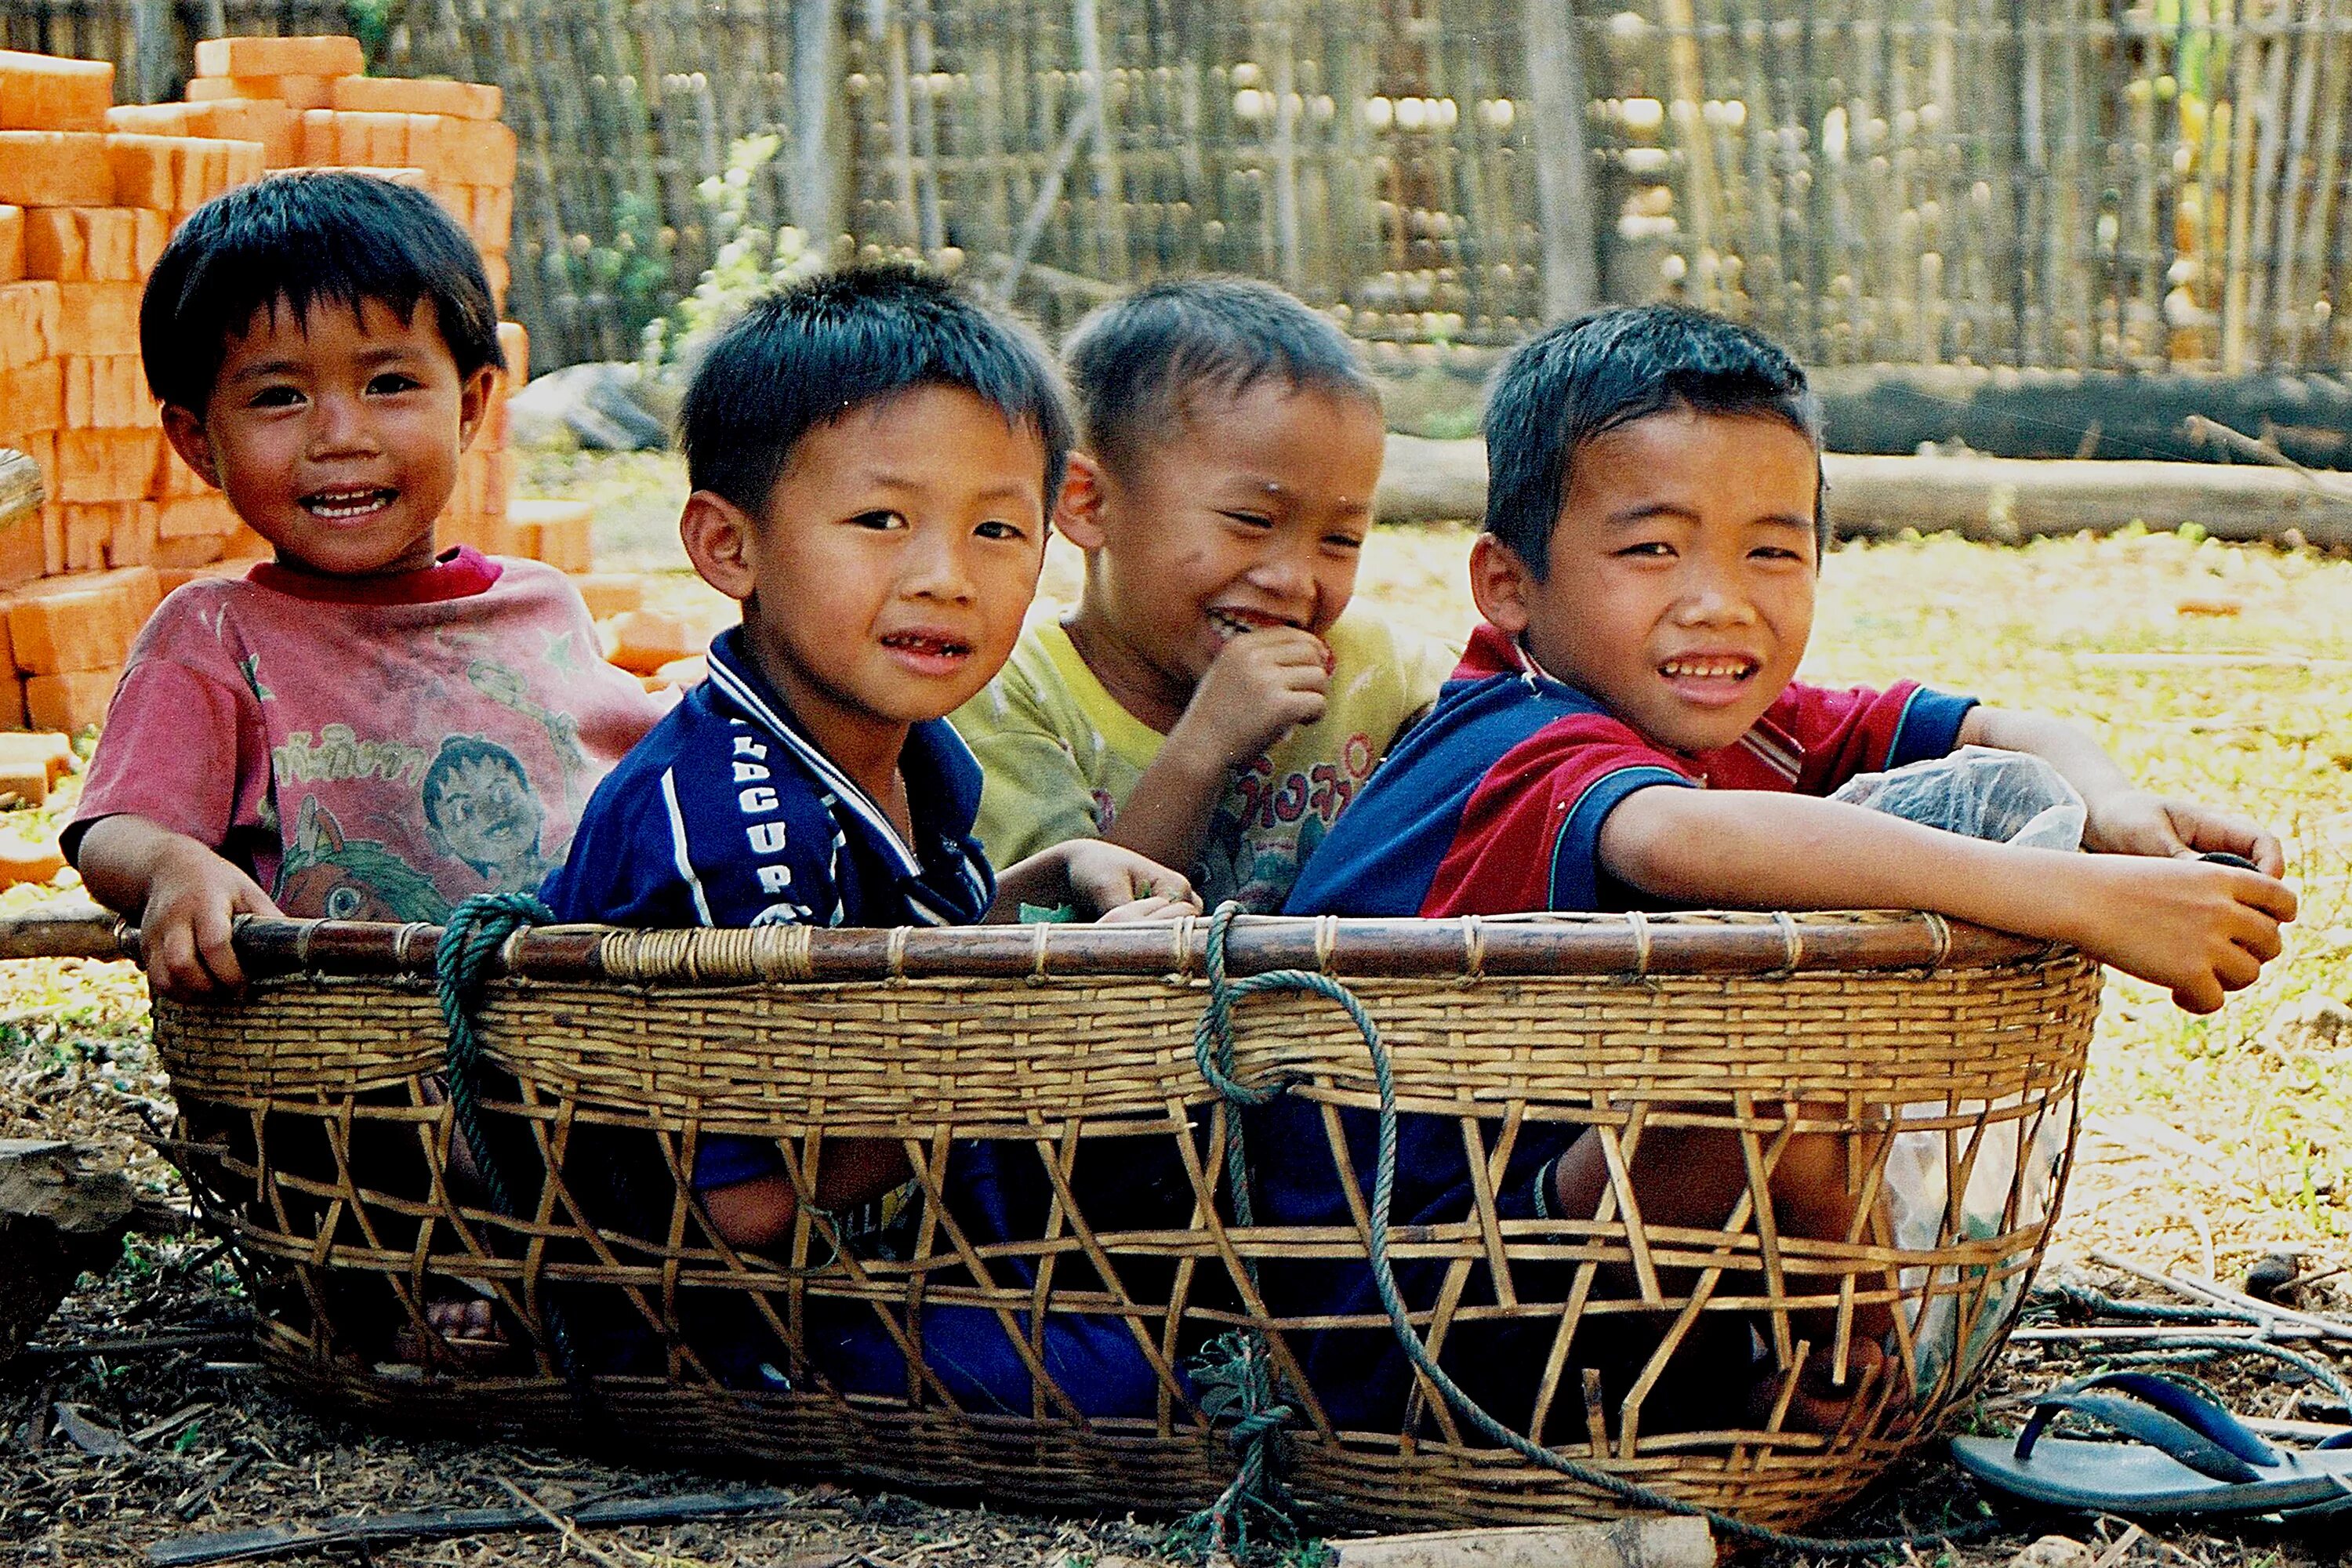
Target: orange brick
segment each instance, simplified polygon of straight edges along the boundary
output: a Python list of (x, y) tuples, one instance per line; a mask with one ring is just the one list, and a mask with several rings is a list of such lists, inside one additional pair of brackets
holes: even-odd
[(140, 223), (139, 210), (125, 207), (34, 208), (26, 216), (26, 269), (29, 276), (65, 282), (91, 281), (139, 282), (142, 279), (136, 242)]
[(473, 443), (475, 448), (488, 452), (505, 451), (509, 447), (509, 421), (506, 399), (502, 391), (494, 393)]
[(68, 58), (0, 49), (0, 128), (88, 132), (100, 130), (112, 100), (114, 68), (108, 62)]
[(54, 281), (32, 280), (0, 285), (0, 370), (16, 368), (53, 355), (58, 339), (60, 305), (60, 286)]
[(138, 274), (142, 279), (152, 271), (170, 237), (171, 227), (165, 214), (156, 209), (134, 209), (134, 262)]
[(51, 357), (0, 373), (0, 426), (5, 426), (6, 436), (0, 444), (14, 445), (16, 437), (62, 428), (67, 417), (62, 360)]
[(436, 180), (443, 176), (445, 153), (442, 133), (443, 117), (429, 113), (404, 114), (404, 156), (398, 161), (405, 165), (419, 168)]
[(279, 103), (294, 113), (331, 106), (331, 79), (299, 75), (272, 77), (198, 78), (189, 80), (184, 97), (192, 106), (233, 100), (256, 100)]
[(233, 37), (201, 40), (195, 45), (194, 64), (198, 77), (227, 77), (306, 75), (330, 78), (358, 74), (365, 68), (364, 54), (357, 38), (343, 35), (312, 35), (288, 37)]
[(161, 499), (191, 498), (218, 493), (185, 464), (166, 442), (161, 453), (159, 468), (151, 493)]
[(72, 733), (103, 723), (111, 696), (121, 672), (119, 666), (102, 670), (29, 677), (25, 683), (25, 700), (28, 719), (37, 728)]
[(241, 523), (224, 494), (209, 489), (201, 495), (173, 497), (163, 500), (159, 505), (158, 533), (160, 539), (213, 538), (216, 541), (235, 531)]
[(0, 130), (0, 202), (26, 206), (105, 205), (113, 200), (106, 136), (99, 133), (31, 130)]
[(53, 501), (41, 509), (41, 572), (52, 578), (66, 569), (66, 510), (63, 502)]
[(40, 577), (46, 567), (46, 552), (42, 528), (37, 518), (27, 516), (0, 529), (0, 590), (9, 589)]
[(104, 138), (111, 172), (112, 203), (130, 207), (171, 210), (176, 206), (182, 170), (187, 160), (188, 137), (116, 132)]
[(102, 356), (68, 355), (56, 362), (63, 367), (65, 425), (71, 428), (124, 429), (160, 426), (160, 415), (147, 393), (140, 357), (134, 353)]
[(190, 133), (209, 138), (259, 142), (266, 165), (272, 168), (289, 166), (298, 161), (298, 115), (280, 100), (270, 99), (231, 99), (188, 106)]
[(178, 540), (163, 539), (157, 542), (155, 563), (161, 584), (166, 595), (186, 583), (202, 577), (241, 574), (246, 564), (214, 566), (220, 559), (223, 542), (218, 536), (194, 536)]
[(226, 561), (249, 561), (269, 559), (275, 554), (274, 549), (266, 539), (240, 522), (236, 531), (223, 538), (219, 559)]
[(68, 430), (58, 436), (58, 500), (69, 503), (146, 500), (158, 462), (159, 434), (151, 430)]
[(116, 520), (118, 506), (110, 504), (68, 504), (65, 509), (65, 560), (68, 572), (99, 572), (107, 567), (107, 548)]
[(25, 277), (25, 232), (26, 221), (24, 208), (13, 205), (0, 205), (0, 284), (18, 280)]
[(25, 708), (23, 679), (11, 675), (0, 674), (0, 728), (20, 731), (29, 728)]
[(316, 109), (304, 111), (299, 115), (296, 144), (299, 165), (309, 167), (338, 167), (336, 114), (332, 110)]
[(461, 121), (449, 122), (444, 129), (444, 146), (453, 167), (464, 169), (467, 179), (478, 185), (510, 186), (515, 180), (517, 162), (517, 139), (511, 129), (497, 121)]
[(494, 306), (503, 309), (511, 278), (509, 266), (504, 255), (492, 253), (484, 255), (483, 261), (486, 279), (489, 288)]
[(497, 121), (502, 112), (502, 96), (499, 87), (451, 80), (345, 76), (331, 83), (333, 108), (348, 110), (429, 114), (479, 121)]
[[(0, 768), (11, 782), (7, 784), (37, 805), (58, 783), (74, 771), (76, 756), (68, 735), (54, 732), (29, 734), (18, 732), (0, 737)], [(21, 703), (21, 689), (15, 696)], [(24, 785), (14, 783), (20, 778)], [(21, 710), (16, 716), (21, 722)]]
[(267, 147), (262, 142), (239, 139), (225, 139), (222, 142), (225, 177), (219, 190), (224, 191), (259, 181), (271, 169)]
[(594, 510), (588, 503), (553, 500), (515, 499), (509, 501), (507, 520), (517, 551), (568, 572), (583, 573), (592, 570), (591, 532)]
[(478, 247), (487, 254), (504, 255), (510, 247), (512, 225), (512, 187), (479, 186), (474, 190), (470, 218), (469, 230)]
[(518, 389), (528, 384), (530, 377), (530, 346), (528, 331), (520, 323), (501, 321), (497, 327), (498, 338), (507, 365), (506, 378), (509, 387)]
[(642, 577), (626, 574), (593, 574), (576, 576), (572, 579), (593, 619), (602, 621), (622, 614), (642, 608), (646, 585)]
[(139, 352), (138, 322), (142, 287), (136, 282), (71, 282), (60, 284), (57, 344), (85, 353), (108, 354)]
[(158, 502), (142, 500), (119, 504), (106, 550), (106, 564), (111, 567), (152, 566), (158, 543)]
[(162, 588), (153, 567), (142, 566), (51, 577), (16, 591), (5, 603), (11, 648), (17, 669), (27, 674), (58, 674), (108, 668), (122, 663), (136, 636), (161, 600)]
[(678, 616), (643, 609), (624, 612), (603, 624), (606, 661), (637, 675), (650, 675), (667, 664), (699, 652), (699, 644)]
[(410, 117), (404, 114), (338, 111), (335, 117), (337, 138), (337, 161), (341, 164), (383, 167), (414, 167), (407, 155), (408, 123)]
[(185, 103), (115, 105), (106, 111), (103, 127), (109, 132), (178, 136), (203, 133), (196, 129), (195, 107)]

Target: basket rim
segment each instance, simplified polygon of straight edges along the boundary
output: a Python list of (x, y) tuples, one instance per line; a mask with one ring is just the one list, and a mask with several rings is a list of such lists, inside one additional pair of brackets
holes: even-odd
[[(1542, 913), (1430, 920), (1243, 915), (1232, 923), (1224, 954), (1233, 974), (1304, 968), (1342, 977), (1456, 979), (1593, 976), (1635, 980), (1673, 975), (1785, 977), (1799, 974), (2043, 965), (2072, 952), (2063, 944), (2022, 938), (1918, 911), (1689, 911), (1654, 914)], [(501, 945), (491, 973), (509, 978), (687, 986), (933, 979), (1190, 978), (1204, 973), (1210, 920), (1188, 915), (1174, 921), (1109, 925), (1056, 924), (832, 929), (800, 926), (648, 931), (598, 925), (550, 925), (520, 929)], [(256, 973), (433, 977), (440, 926), (241, 917), (235, 935), (239, 954)], [(122, 944), (135, 954), (137, 932), (125, 931)]]

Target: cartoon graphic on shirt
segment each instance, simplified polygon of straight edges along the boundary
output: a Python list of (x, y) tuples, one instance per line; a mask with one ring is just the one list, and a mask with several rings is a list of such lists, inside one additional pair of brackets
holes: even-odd
[(503, 746), (474, 737), (452, 736), (445, 740), (422, 781), (422, 810), (435, 844), (483, 877), (495, 891), (520, 891), (536, 889), (555, 863), (541, 852), (541, 832), (547, 816), (520, 760)]
[(528, 682), (514, 671), (494, 662), (478, 659), (467, 663), (467, 680), (480, 694), (540, 725), (546, 732), (562, 767), (566, 786), (587, 765), (579, 741), (578, 718), (568, 712), (554, 712), (531, 698)]
[(317, 915), (337, 920), (443, 923), (452, 907), (429, 880), (378, 840), (346, 839), (335, 816), (312, 795), (301, 799), (295, 839), (287, 850), (272, 896), (280, 908), (296, 916)]
[(1331, 824), (1374, 770), (1375, 759), (1370, 736), (1359, 731), (1346, 740), (1339, 763), (1317, 762), (1307, 771), (1291, 771), (1277, 778), (1269, 753), (1233, 771), (1231, 790), (1213, 813), (1196, 864), (1194, 880), (1204, 900), (1235, 899), (1251, 910), (1277, 910), (1305, 862), (1311, 858)]

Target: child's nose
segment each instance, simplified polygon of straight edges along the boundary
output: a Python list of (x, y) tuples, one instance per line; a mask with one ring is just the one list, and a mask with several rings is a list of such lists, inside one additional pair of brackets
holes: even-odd
[(961, 601), (972, 596), (974, 581), (966, 550), (961, 542), (943, 538), (926, 541), (919, 536), (911, 544), (906, 579), (907, 591), (913, 595)]
[(1276, 549), (1263, 556), (1247, 574), (1250, 581), (1261, 590), (1288, 604), (1311, 602), (1316, 595), (1317, 580), (1307, 552), (1293, 549)]
[(336, 452), (368, 445), (368, 424), (363, 408), (353, 399), (328, 396), (316, 399), (312, 405), (310, 447), (314, 455)]

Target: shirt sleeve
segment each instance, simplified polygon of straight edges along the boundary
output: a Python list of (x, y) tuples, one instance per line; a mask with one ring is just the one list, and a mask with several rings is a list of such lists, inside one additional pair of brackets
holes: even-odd
[(1001, 679), (951, 719), (980, 766), (985, 779), (974, 830), (993, 867), (1003, 868), (1068, 839), (1099, 837), (1100, 821), (1094, 786), (1083, 772), (1067, 740), (1055, 731), (1038, 706), (1014, 682)]
[(101, 738), (62, 844), (68, 859), (77, 857), (83, 835), (100, 817), (135, 815), (203, 843), (251, 873), (256, 869), (249, 838), (275, 837), (268, 815), (268, 743), (259, 709), (247, 689), (168, 658), (148, 658), (132, 665), (112, 697)]
[(1978, 700), (1929, 689), (1911, 681), (1900, 681), (1883, 690), (1859, 687), (1841, 689), (1792, 686), (1783, 721), (1806, 758), (1796, 788), (1802, 793), (1826, 796), (1858, 773), (1887, 770), (1948, 755), (1958, 747), (1960, 727)]
[(1621, 904), (1623, 896), (1601, 866), (1598, 841), (1608, 815), (1633, 793), (1653, 786), (1697, 787), (1697, 780), (1683, 765), (1613, 719), (1580, 714), (1554, 721), (1504, 755), (1473, 793), (1453, 845), (1441, 863), (1422, 913), (1432, 916), (1542, 910), (1595, 910)]

